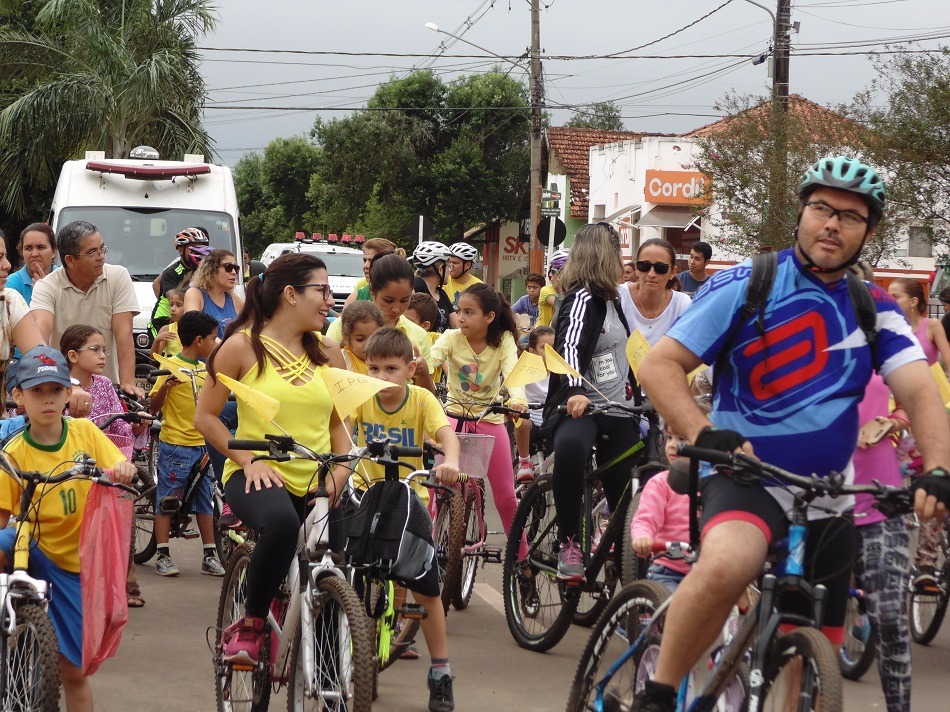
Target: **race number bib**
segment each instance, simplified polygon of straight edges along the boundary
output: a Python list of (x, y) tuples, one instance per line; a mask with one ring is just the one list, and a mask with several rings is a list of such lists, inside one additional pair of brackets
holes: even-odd
[(619, 371), (613, 354), (608, 352), (604, 354), (594, 356), (591, 363), (591, 370), (596, 384), (602, 384), (614, 381), (619, 378)]

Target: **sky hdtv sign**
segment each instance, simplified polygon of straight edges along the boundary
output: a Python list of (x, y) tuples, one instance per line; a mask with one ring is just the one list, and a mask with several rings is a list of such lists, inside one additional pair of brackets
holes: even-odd
[(709, 202), (705, 194), (707, 178), (703, 173), (691, 171), (676, 171), (646, 170), (644, 196), (646, 202), (654, 204), (691, 205), (702, 204)]

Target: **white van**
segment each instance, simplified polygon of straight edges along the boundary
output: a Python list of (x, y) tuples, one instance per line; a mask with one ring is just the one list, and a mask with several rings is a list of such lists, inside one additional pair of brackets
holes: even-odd
[(304, 252), (314, 254), (327, 264), (328, 278), (333, 294), (337, 309), (341, 309), (343, 301), (352, 292), (357, 281), (364, 276), (362, 266), (362, 251), (331, 242), (298, 239), (293, 242), (283, 243), (272, 243), (266, 247), (260, 259), (266, 266), (282, 254), (293, 252)]
[[(179, 259), (174, 243), (175, 234), (187, 227), (203, 227), (208, 231), (212, 248), (225, 248), (234, 253), (239, 263), (244, 261), (239, 227), (237, 198), (230, 168), (206, 163), (201, 155), (186, 155), (183, 161), (162, 161), (153, 149), (142, 151), (136, 150), (131, 153), (150, 156), (144, 159), (105, 159), (103, 152), (87, 152), (84, 160), (69, 161), (64, 164), (55, 190), (49, 222), (55, 231), (72, 221), (85, 220), (97, 226), (109, 251), (107, 262), (127, 267), (133, 280), (141, 311), (134, 319), (135, 342), (138, 347), (147, 347), (151, 341), (147, 327), (156, 299), (152, 287), (153, 280), (171, 263)], [(239, 273), (239, 285), (243, 285), (243, 271)]]

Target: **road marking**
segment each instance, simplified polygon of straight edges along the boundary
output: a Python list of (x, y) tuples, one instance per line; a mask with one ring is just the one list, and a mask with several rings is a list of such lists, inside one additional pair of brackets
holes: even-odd
[(505, 614), (503, 595), (487, 583), (474, 583), (474, 592), (485, 602), (501, 614)]

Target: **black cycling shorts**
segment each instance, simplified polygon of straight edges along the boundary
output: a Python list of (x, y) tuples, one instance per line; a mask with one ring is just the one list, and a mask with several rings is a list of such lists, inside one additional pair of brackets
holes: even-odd
[[(809, 522), (804, 563), (806, 580), (814, 584), (823, 584), (828, 590), (823, 629), (832, 643), (841, 643), (851, 574), (857, 550), (857, 535), (852, 521), (846, 517), (829, 517)], [(787, 535), (789, 522), (779, 503), (760, 485), (741, 485), (724, 475), (717, 474), (703, 478), (700, 483), (702, 509), (701, 530), (703, 535), (716, 524), (726, 521), (746, 521), (755, 525), (763, 532), (770, 546)], [(788, 612), (811, 616), (807, 601), (801, 594), (788, 593), (779, 601), (780, 608)]]

